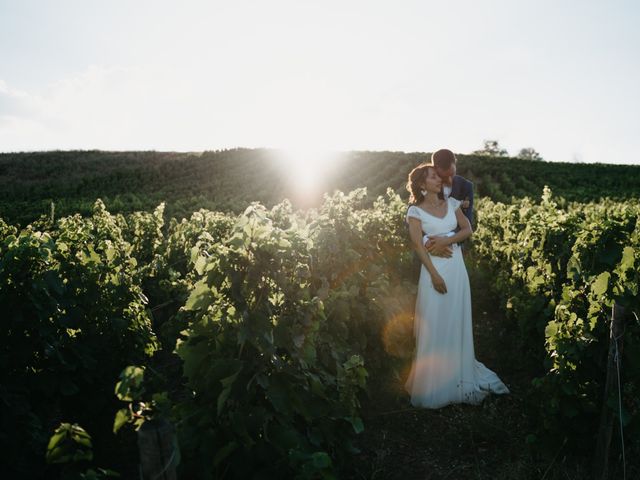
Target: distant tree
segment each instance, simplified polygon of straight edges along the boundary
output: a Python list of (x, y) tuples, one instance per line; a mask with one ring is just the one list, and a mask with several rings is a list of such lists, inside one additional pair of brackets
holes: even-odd
[(507, 150), (502, 148), (497, 140), (485, 140), (483, 149), (472, 152), (472, 154), (486, 156), (498, 156), (496, 157), (508, 156)]
[(542, 161), (544, 160), (541, 156), (535, 149), (531, 147), (526, 147), (528, 148), (522, 148), (519, 153), (518, 152), (517, 158), (521, 159), (530, 160)]

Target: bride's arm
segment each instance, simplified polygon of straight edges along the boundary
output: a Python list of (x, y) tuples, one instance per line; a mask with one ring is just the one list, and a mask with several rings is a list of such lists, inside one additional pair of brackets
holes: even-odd
[(473, 231), (471, 228), (471, 224), (467, 216), (463, 213), (461, 208), (456, 208), (456, 220), (458, 220), (458, 227), (461, 229), (451, 238), (452, 242), (461, 242), (466, 239), (473, 235)]
[(446, 293), (446, 286), (444, 281), (435, 268), (427, 252), (422, 243), (423, 234), (421, 221), (418, 219), (413, 217), (409, 217), (409, 231), (412, 244), (420, 260), (430, 274), (434, 287), (439, 293)]
[(456, 217), (458, 223), (459, 231), (454, 235), (450, 237), (445, 237), (449, 245), (450, 244), (462, 242), (471, 236), (473, 232), (468, 218), (464, 214), (461, 208), (457, 208), (455, 211)]

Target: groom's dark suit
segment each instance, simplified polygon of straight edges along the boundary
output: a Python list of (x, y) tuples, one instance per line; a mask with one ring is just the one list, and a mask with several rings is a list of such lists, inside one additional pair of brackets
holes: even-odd
[(461, 176), (455, 175), (452, 179), (452, 188), (450, 196), (461, 201), (468, 200), (470, 205), (466, 208), (461, 207), (463, 212), (468, 219), (473, 229), (473, 218), (474, 214), (473, 209), (473, 183)]

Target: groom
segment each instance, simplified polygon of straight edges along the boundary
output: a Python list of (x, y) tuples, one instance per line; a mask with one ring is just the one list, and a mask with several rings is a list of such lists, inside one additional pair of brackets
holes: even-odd
[(447, 149), (440, 149), (432, 154), (431, 160), (438, 174), (442, 180), (444, 198), (452, 197), (458, 200), (462, 201), (461, 207), (463, 212), (473, 227), (473, 184), (465, 178), (456, 174), (456, 166), (457, 160), (453, 152)]
[[(434, 166), (437, 174), (442, 180), (442, 194), (445, 200), (450, 196), (462, 202), (461, 207), (462, 211), (473, 227), (473, 183), (461, 176), (456, 175), (456, 166), (457, 160), (453, 152), (447, 149), (440, 149), (432, 154), (431, 158), (431, 162)], [(449, 246), (439, 248), (433, 245), (432, 242), (426, 241), (425, 246), (432, 255), (448, 257), (452, 256), (452, 250)]]

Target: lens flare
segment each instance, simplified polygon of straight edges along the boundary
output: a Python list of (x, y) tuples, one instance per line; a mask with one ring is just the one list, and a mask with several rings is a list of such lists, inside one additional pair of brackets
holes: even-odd
[(401, 312), (390, 319), (385, 326), (382, 335), (383, 344), (387, 353), (398, 358), (408, 359), (412, 357), (414, 346), (414, 318), (413, 313), (407, 312)]
[(321, 200), (322, 195), (326, 190), (329, 177), (333, 175), (344, 155), (333, 151), (310, 148), (289, 148), (280, 150), (274, 152), (281, 167), (281, 173), (286, 178), (292, 202), (297, 206), (304, 207), (315, 205)]

